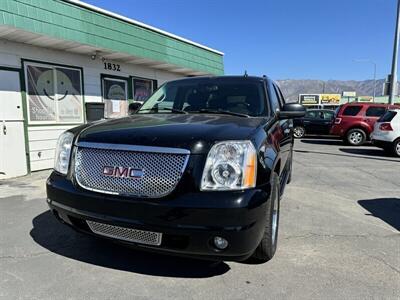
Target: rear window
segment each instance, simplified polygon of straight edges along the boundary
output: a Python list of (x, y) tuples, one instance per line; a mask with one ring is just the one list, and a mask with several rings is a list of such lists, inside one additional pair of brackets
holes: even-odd
[(360, 106), (349, 106), (345, 108), (342, 114), (342, 115), (347, 116), (356, 116), (360, 111), (362, 107)]
[(396, 116), (397, 112), (393, 111), (386, 111), (386, 113), (382, 116), (381, 117), (378, 121), (381, 122), (391, 122), (394, 117)]
[(375, 117), (379, 117), (383, 115), (385, 113), (386, 109), (385, 107), (376, 107), (372, 106), (368, 108), (366, 112), (366, 116)]

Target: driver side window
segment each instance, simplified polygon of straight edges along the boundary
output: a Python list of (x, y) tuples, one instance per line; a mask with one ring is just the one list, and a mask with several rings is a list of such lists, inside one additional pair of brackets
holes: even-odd
[(275, 88), (273, 84), (269, 81), (268, 84), (269, 97), (272, 113), (275, 114), (275, 112), (281, 108), (279, 98)]

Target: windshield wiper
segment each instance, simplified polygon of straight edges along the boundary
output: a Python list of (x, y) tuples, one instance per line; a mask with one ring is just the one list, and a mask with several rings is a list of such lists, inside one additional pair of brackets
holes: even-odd
[(159, 113), (159, 112), (164, 110), (169, 111), (176, 113), (184, 114), (188, 114), (188, 112), (186, 111), (181, 110), (172, 108), (166, 108), (156, 109), (153, 108), (149, 109), (142, 109), (137, 112), (146, 111), (154, 111), (154, 113)]
[(234, 112), (225, 110), (217, 109), (218, 110), (206, 109), (201, 109), (197, 111), (193, 111), (190, 113), (203, 113), (220, 114), (225, 114), (235, 116), (243, 117), (248, 118), (249, 116), (249, 115), (241, 113)]

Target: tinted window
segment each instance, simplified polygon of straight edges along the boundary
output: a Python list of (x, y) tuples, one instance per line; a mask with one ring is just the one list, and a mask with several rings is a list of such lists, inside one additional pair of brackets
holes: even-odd
[(334, 112), (332, 111), (325, 111), (323, 112), (324, 116), (324, 119), (329, 120), (333, 119), (334, 117)]
[(285, 102), (284, 99), (284, 98), (279, 88), (276, 84), (273, 84), (275, 90), (278, 97), (278, 99), (280, 103), (281, 107), (283, 106)]
[(361, 108), (361, 106), (349, 106), (344, 109), (343, 114), (345, 116), (355, 116), (360, 112)]
[(203, 110), (224, 110), (254, 116), (266, 115), (267, 109), (265, 105), (265, 98), (264, 87), (261, 82), (239, 80), (229, 80), (198, 79), (194, 80), (173, 81), (165, 84), (146, 101), (137, 113), (175, 113), (174, 110), (183, 110), (189, 113), (199, 113)]
[(385, 113), (386, 109), (385, 107), (376, 107), (372, 106), (368, 108), (366, 112), (366, 116), (379, 117), (383, 115)]
[(314, 119), (319, 117), (319, 112), (317, 111), (307, 111), (305, 116), (306, 118), (310, 118)]
[(391, 122), (394, 117), (396, 116), (397, 112), (393, 111), (386, 111), (386, 113), (382, 116), (381, 117), (379, 120), (379, 122)]
[(277, 109), (280, 109), (280, 105), (278, 96), (274, 87), (272, 84), (269, 84), (269, 89), (268, 87), (270, 98), (271, 107), (273, 112), (276, 112)]

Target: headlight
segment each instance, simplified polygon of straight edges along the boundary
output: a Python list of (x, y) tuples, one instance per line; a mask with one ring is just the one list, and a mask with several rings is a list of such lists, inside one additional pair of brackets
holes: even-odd
[(60, 135), (60, 136), (57, 143), (54, 169), (58, 172), (62, 174), (66, 175), (68, 171), (69, 164), (71, 152), (73, 140), (74, 135), (70, 132), (65, 132)]
[(202, 177), (201, 186), (201, 190), (237, 190), (255, 187), (256, 181), (256, 168), (257, 162), (256, 155), (256, 151), (251, 141), (226, 141), (224, 142), (219, 142), (212, 147), (208, 155)]

